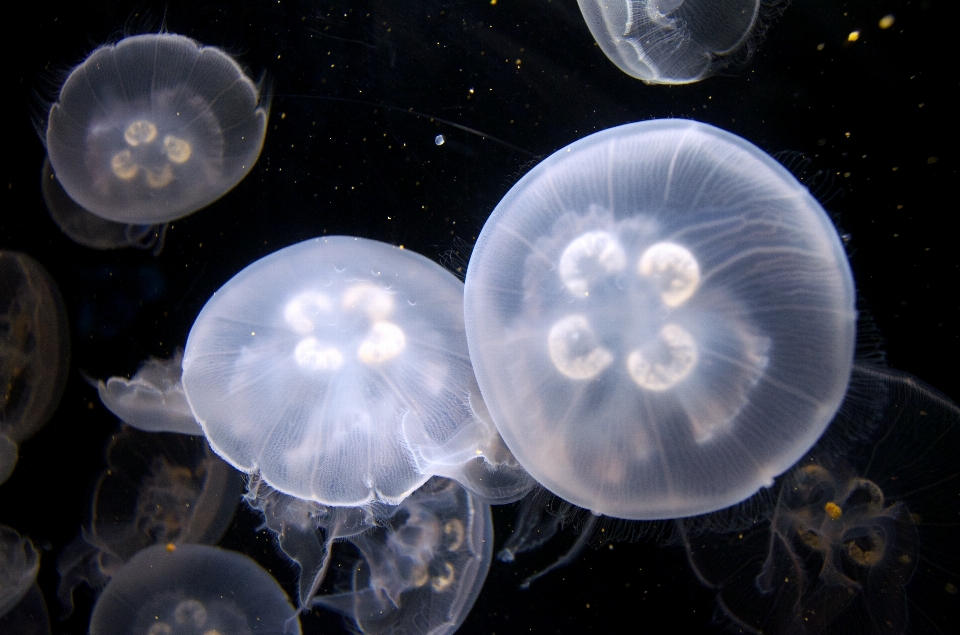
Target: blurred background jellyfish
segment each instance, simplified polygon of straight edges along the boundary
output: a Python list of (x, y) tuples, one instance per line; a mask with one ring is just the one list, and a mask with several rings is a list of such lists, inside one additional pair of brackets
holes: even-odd
[(156, 544), (216, 543), (229, 527), (240, 499), (243, 485), (241, 476), (212, 452), (203, 437), (178, 434), (147, 433), (127, 427), (114, 435), (107, 450), (107, 467), (98, 480), (93, 498), (89, 524), (81, 529), (81, 535), (61, 553), (58, 564), (60, 579), (58, 594), (63, 605), (69, 610), (72, 605), (72, 593), (79, 584), (86, 583), (95, 590), (102, 588), (121, 566), (143, 549)]
[(692, 120), (653, 120), (598, 132), (554, 153), (513, 186), (483, 226), (467, 271), (464, 303), (469, 351), (484, 400), (507, 446), (527, 471), (551, 492), (594, 513), (627, 519), (666, 519), (712, 512), (746, 499), (796, 462), (822, 434), (842, 401), (850, 377), (855, 335), (854, 287), (846, 255), (831, 221), (805, 188), (771, 157), (737, 136)]
[(375, 241), (349, 237), (324, 237), (299, 243), (262, 258), (236, 275), (209, 300), (191, 328), (183, 361), (183, 387), (195, 417), (214, 450), (242, 472), (259, 474), (268, 486), (294, 497), (327, 505), (350, 507), (376, 502), (398, 504), (433, 475), (448, 475), (493, 501), (517, 500), (533, 483), (506, 450), (482, 406), (468, 355), (463, 327), (462, 283), (439, 265), (415, 253)]
[(493, 529), (490, 506), (453, 481), (435, 477), (398, 505), (383, 509), (386, 515), (375, 528), (346, 538), (359, 551), (359, 559), (349, 566), (338, 567), (337, 571), (348, 574), (344, 581), (350, 590), (317, 596), (313, 604), (337, 611), (347, 617), (361, 633), (428, 633), (446, 635), (455, 632), (470, 611), (487, 576), (493, 548)]
[(131, 224), (114, 222), (100, 217), (84, 209), (70, 198), (59, 182), (47, 157), (43, 162), (41, 191), (45, 205), (51, 218), (64, 234), (77, 243), (89, 248), (104, 250), (131, 247), (152, 250), (156, 256), (162, 249), (168, 224)]
[(757, 28), (764, 0), (578, 0), (582, 14), (596, 42), (611, 61), (627, 74), (652, 84), (679, 84), (695, 82), (726, 66), (736, 59), (750, 56), (751, 38)]
[(100, 47), (69, 75), (49, 113), (46, 132), (47, 153), (57, 179), (70, 198), (88, 212), (115, 222), (139, 225), (161, 223), (183, 217), (215, 201), (231, 189), (250, 171), (261, 150), (266, 129), (267, 113), (256, 85), (245, 75), (241, 67), (223, 51), (174, 34), (128, 36), (116, 44)]
[(153, 357), (144, 362), (132, 378), (112, 377), (105, 381), (98, 381), (96, 385), (102, 403), (122, 421), (130, 426), (149, 432), (170, 432), (193, 435), (204, 435), (192, 414), (183, 389), (181, 378), (182, 349), (178, 348), (173, 357), (167, 360)]
[[(856, 366), (855, 383), (829, 434), (795, 467), (778, 481), (779, 495), (771, 515), (750, 527), (731, 532), (702, 532), (696, 519), (679, 522), (691, 566), (702, 583), (716, 590), (718, 619), (740, 632), (852, 634), (857, 633), (951, 632), (960, 616), (960, 563), (955, 546), (960, 526), (960, 474), (955, 457), (960, 446), (960, 407), (913, 377), (890, 369)], [(830, 437), (848, 436), (843, 452)]]
[(19, 444), (34, 434), (53, 414), (59, 404), (68, 374), (70, 351), (69, 329), (65, 307), (56, 283), (39, 262), (24, 253), (0, 250), (0, 391), (0, 484), (7, 480), (16, 465)]
[(0, 632), (22, 635), (42, 635), (49, 634), (49, 622), (45, 603), (36, 583), (40, 562), (39, 553), (28, 538), (22, 537), (18, 532), (7, 526), (0, 525)]
[(297, 635), (301, 632), (296, 613), (283, 590), (268, 572), (247, 556), (215, 547), (202, 545), (156, 545), (141, 551), (113, 576), (95, 605), (90, 622), (89, 635), (207, 635), (212, 633)]

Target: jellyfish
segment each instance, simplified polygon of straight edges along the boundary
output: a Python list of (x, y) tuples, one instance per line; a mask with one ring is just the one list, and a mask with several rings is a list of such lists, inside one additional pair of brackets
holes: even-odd
[(415, 253), (371, 240), (341, 236), (311, 239), (266, 256), (237, 274), (208, 301), (191, 329), (184, 354), (182, 384), (191, 409), (213, 449), (238, 470), (259, 475), (268, 486), (296, 498), (336, 507), (358, 507), (375, 502), (397, 505), (435, 474), (455, 478), (487, 499), (500, 502), (518, 499), (533, 483), (503, 444), (482, 403), (468, 356), (463, 326), (462, 283), (440, 266)]
[(679, 84), (695, 82), (724, 67), (739, 56), (749, 53), (751, 38), (758, 25), (763, 0), (578, 0), (582, 14), (596, 42), (611, 61), (628, 75), (652, 84)]
[(113, 436), (107, 450), (107, 468), (98, 479), (92, 503), (89, 523), (82, 530), (80, 536), (61, 553), (58, 562), (59, 580), (58, 595), (63, 606), (71, 610), (73, 590), (83, 582), (95, 589), (101, 589), (115, 573), (139, 551), (155, 544), (215, 544), (230, 525), (241, 496), (243, 484), (239, 473), (214, 454), (201, 436), (161, 433), (148, 433), (125, 427)]
[(133, 224), (119, 223), (101, 218), (85, 210), (68, 196), (54, 174), (49, 159), (45, 158), (42, 171), (41, 191), (45, 205), (51, 218), (64, 234), (77, 243), (89, 248), (104, 250), (132, 247), (152, 250), (155, 255), (159, 253), (163, 246), (167, 224)]
[(537, 481), (561, 498), (598, 514), (636, 520), (668, 519), (710, 512), (746, 499), (800, 459), (825, 430), (845, 395), (853, 359), (855, 332), (854, 285), (842, 244), (826, 213), (799, 182), (769, 156), (737, 136), (692, 120), (653, 120), (598, 132), (554, 153), (513, 186), (483, 226), (466, 272), (464, 308), (469, 352), (485, 404), (511, 453)]
[(146, 431), (167, 432), (195, 435), (203, 434), (192, 413), (183, 390), (181, 379), (182, 350), (178, 349), (169, 360), (152, 357), (143, 363), (133, 378), (111, 377), (105, 382), (101, 380), (96, 384), (100, 398), (104, 405), (127, 425)]
[(861, 633), (948, 632), (960, 616), (960, 551), (957, 547), (960, 509), (956, 493), (960, 477), (955, 458), (960, 442), (960, 407), (912, 376), (885, 368), (856, 366), (853, 375), (860, 378), (832, 427), (855, 433), (842, 452), (822, 441), (780, 480), (776, 504), (768, 518), (735, 532), (700, 532), (694, 523), (680, 522), (689, 561), (701, 582), (716, 590), (720, 621), (737, 626), (738, 632)]
[(0, 251), (0, 388), (0, 485), (10, 476), (17, 462), (19, 444), (34, 434), (52, 416), (60, 401), (68, 374), (70, 346), (67, 318), (62, 298), (55, 282), (39, 262), (26, 254), (12, 251)]
[(84, 209), (107, 220), (136, 225), (163, 223), (188, 215), (222, 197), (248, 173), (259, 156), (265, 135), (267, 114), (257, 87), (230, 56), (217, 48), (204, 46), (186, 37), (172, 34), (152, 34), (127, 37), (116, 44), (100, 47), (69, 75), (49, 113), (46, 131), (47, 152), (56, 177), (70, 198)]
[(89, 629), (90, 635), (138, 635), (222, 633), (250, 634), (254, 632), (297, 635), (301, 632), (299, 621), (285, 593), (269, 573), (246, 555), (206, 545), (155, 545), (139, 552), (113, 576), (94, 606)]
[(349, 575), (350, 591), (318, 595), (313, 604), (342, 613), (363, 633), (409, 633), (420, 632), (444, 635), (455, 632), (469, 613), (485, 580), (491, 562), (493, 534), (490, 506), (450, 479), (436, 478), (429, 481), (399, 505), (386, 510), (387, 514), (376, 528), (346, 538), (359, 551), (359, 557), (351, 566), (339, 568)]
[(24, 598), (31, 586), (35, 583), (39, 568), (39, 553), (28, 538), (21, 537), (19, 533), (11, 528), (0, 524), (0, 616), (5, 615)]
[(22, 537), (18, 532), (7, 526), (0, 525), (0, 632), (22, 635), (49, 635), (49, 620), (43, 596), (36, 583), (39, 566), (39, 553), (28, 538)]

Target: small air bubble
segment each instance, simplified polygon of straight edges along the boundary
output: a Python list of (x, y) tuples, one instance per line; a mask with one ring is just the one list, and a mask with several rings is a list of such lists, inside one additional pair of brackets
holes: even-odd
[(442, 146), (445, 142), (445, 137), (443, 134), (439, 134), (435, 137), (434, 141), (437, 146)]

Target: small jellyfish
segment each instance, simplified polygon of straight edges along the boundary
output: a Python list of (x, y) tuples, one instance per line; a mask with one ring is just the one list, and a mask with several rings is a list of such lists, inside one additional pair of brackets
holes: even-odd
[(341, 613), (351, 620), (361, 633), (427, 633), (445, 635), (456, 631), (469, 613), (485, 580), (491, 561), (493, 541), (493, 528), (489, 505), (479, 500), (453, 481), (438, 478), (430, 481), (397, 506), (387, 510), (387, 515), (374, 529), (346, 538), (359, 551), (360, 557), (352, 566), (337, 569), (350, 574), (351, 591), (318, 596), (313, 603)]
[(29, 255), (13, 251), (0, 251), (0, 391), (0, 485), (8, 478), (15, 466), (18, 454), (18, 444), (33, 435), (52, 416), (58, 405), (65, 385), (69, 367), (70, 347), (67, 317), (62, 298), (56, 284), (44, 268)]
[(230, 56), (217, 48), (204, 46), (186, 37), (172, 34), (130, 36), (113, 45), (100, 47), (69, 75), (49, 113), (46, 132), (47, 151), (57, 179), (71, 199), (84, 209), (105, 219), (130, 224), (164, 223), (187, 215), (219, 199), (247, 174), (259, 156), (265, 135), (267, 115), (257, 87)]
[(104, 219), (85, 210), (68, 196), (54, 174), (48, 158), (45, 158), (42, 173), (41, 191), (44, 202), (50, 216), (63, 233), (76, 243), (93, 249), (106, 250), (130, 247), (152, 250), (155, 255), (162, 251), (167, 225), (135, 224), (120, 223)]
[(72, 604), (72, 592), (82, 582), (96, 589), (101, 588), (119, 568), (139, 551), (154, 544), (216, 543), (227, 530), (240, 500), (243, 484), (240, 474), (214, 454), (202, 437), (177, 434), (147, 433), (131, 428), (124, 428), (112, 438), (107, 451), (107, 468), (98, 479), (92, 503), (89, 524), (82, 529), (81, 535), (61, 553), (58, 563), (60, 578), (58, 596), (68, 611)]
[(28, 538), (21, 537), (19, 533), (4, 525), (0, 525), (0, 616), (5, 615), (22, 600), (36, 580), (39, 569), (39, 553)]
[(619, 518), (653, 520), (701, 514), (729, 506), (748, 497), (796, 462), (823, 433), (841, 402), (849, 380), (854, 348), (855, 320), (853, 280), (842, 245), (826, 213), (799, 182), (769, 156), (737, 136), (691, 120), (659, 120), (626, 125), (596, 133), (556, 152), (523, 177), (505, 196), (485, 224), (473, 252), (466, 278), (464, 308), (470, 356), (486, 406), (511, 453), (538, 482), (563, 499), (596, 513)]
[(911, 376), (887, 369), (857, 366), (850, 396), (830, 430), (843, 429), (853, 439), (840, 454), (830, 444), (821, 442), (789, 472), (778, 480), (779, 496), (769, 517), (736, 532), (704, 533), (690, 528), (696, 521), (680, 523), (690, 563), (702, 583), (716, 590), (721, 616), (738, 626), (738, 632), (817, 633), (862, 633), (949, 632), (960, 617), (960, 550), (957, 545), (960, 508), (956, 492), (960, 478), (955, 457), (960, 444), (960, 407)]
[(39, 568), (39, 553), (28, 538), (21, 537), (19, 533), (5, 525), (0, 525), (0, 632), (21, 635), (49, 635), (49, 620), (45, 603), (36, 581)]
[(756, 29), (764, 0), (578, 0), (582, 14), (597, 43), (609, 59), (627, 74), (652, 84), (680, 84), (698, 81), (729, 64), (732, 60), (750, 53), (751, 37)]
[(202, 431), (194, 418), (186, 399), (181, 380), (181, 367), (183, 352), (179, 347), (173, 357), (167, 360), (152, 357), (143, 363), (133, 378), (111, 377), (106, 382), (100, 381), (96, 384), (101, 401), (112, 412), (125, 423), (136, 428), (150, 432), (171, 432), (194, 435), (203, 435)]
[(94, 607), (90, 622), (89, 635), (194, 635), (218, 633), (240, 635), (258, 633), (297, 635), (301, 632), (296, 613), (282, 589), (269, 573), (246, 555), (206, 545), (155, 545), (138, 553), (110, 580)]
[(308, 240), (266, 256), (237, 274), (210, 299), (191, 328), (183, 360), (183, 387), (195, 417), (215, 451), (244, 473), (258, 473), (269, 486), (295, 497), (327, 505), (353, 507), (378, 501), (396, 505), (435, 474), (456, 478), (490, 500), (515, 500), (533, 484), (503, 444), (481, 401), (467, 351), (462, 308), (463, 284), (442, 267), (411, 251), (369, 240), (340, 236)]

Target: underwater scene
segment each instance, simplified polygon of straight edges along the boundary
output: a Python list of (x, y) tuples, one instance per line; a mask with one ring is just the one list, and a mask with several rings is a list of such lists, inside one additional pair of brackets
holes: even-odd
[(8, 146), (0, 225), (0, 633), (32, 635), (599, 633), (626, 627), (641, 633), (908, 634), (953, 632), (960, 621), (960, 343), (959, 258), (952, 230), (957, 161), (948, 49), (957, 35), (955, 9), (943, 0), (470, 0), (66, 2), (27, 3), (5, 26)]

